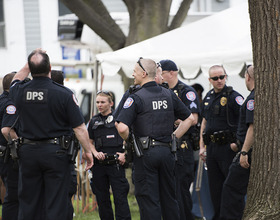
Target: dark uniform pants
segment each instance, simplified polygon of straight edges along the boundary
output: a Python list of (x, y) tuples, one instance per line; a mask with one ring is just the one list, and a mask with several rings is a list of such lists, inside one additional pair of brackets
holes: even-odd
[(76, 195), (77, 187), (77, 173), (75, 169), (76, 168), (74, 164), (69, 164), (70, 180), (71, 178), (70, 182), (68, 196), (68, 210), (69, 208), (67, 220), (71, 220), (73, 219), (74, 207), (73, 209), (72, 198), (75, 193)]
[(112, 165), (103, 165), (94, 163), (96, 164), (92, 168), (92, 172), (91, 187), (93, 192), (96, 196), (99, 211), (99, 215), (101, 220), (114, 220), (114, 216), (111, 204), (110, 196), (110, 192), (109, 190), (111, 185), (112, 190), (114, 198), (116, 220), (130, 220), (131, 218), (127, 197), (129, 189), (129, 185), (127, 180), (125, 176), (125, 170), (122, 166)]
[(162, 218), (165, 220), (179, 220), (179, 209), (175, 193), (175, 161), (174, 156), (171, 152), (170, 148), (163, 146), (155, 146), (143, 151), (143, 155), (140, 159), (135, 155), (134, 159), (134, 163), (135, 171), (134, 169), (135, 185), (135, 194), (139, 207), (140, 212), (140, 216), (142, 220), (161, 220)]
[(1, 166), (5, 166), (1, 169), (5, 170), (1, 176), (2, 179), (6, 189), (6, 192), (3, 205), (2, 206), (2, 220), (17, 220), (18, 218), (18, 210), (19, 206), (18, 197), (18, 166), (17, 164), (13, 162), (11, 158), (9, 158), (9, 160), (7, 164), (1, 163)]
[(240, 155), (238, 155), (235, 160), (230, 167), (228, 176), (224, 183), (222, 195), (221, 210), (220, 215), (220, 219), (225, 220), (241, 220), (245, 206), (245, 198), (247, 191), (248, 181), (249, 183), (250, 168), (248, 169), (244, 168), (240, 166), (239, 161)]
[(188, 140), (187, 143), (188, 147), (181, 148), (179, 145), (179, 148), (177, 152), (176, 173), (176, 197), (178, 202), (180, 213), (180, 219), (183, 220), (187, 220), (185, 219), (191, 220), (193, 219), (192, 210), (192, 200), (190, 190), (191, 183), (194, 181), (194, 161), (193, 150), (191, 145)]
[(45, 220), (62, 219), (67, 219), (68, 212), (68, 208), (67, 204), (68, 200), (69, 185), (70, 177), (68, 157), (67, 152), (61, 149), (60, 145), (50, 144), (33, 144), (35, 145), (27, 144), (20, 147), (19, 152), (20, 157), (19, 164), (19, 220), (35, 220), (42, 219), (43, 215)]
[(220, 210), (221, 198), (222, 190), (224, 182), (228, 175), (229, 169), (229, 168), (236, 153), (232, 151), (229, 144), (220, 145), (210, 142), (210, 143), (207, 147), (207, 160), (206, 158), (207, 166), (208, 170), (207, 171), (209, 183), (209, 187), (214, 210), (214, 215), (213, 220), (218, 220), (220, 215)]

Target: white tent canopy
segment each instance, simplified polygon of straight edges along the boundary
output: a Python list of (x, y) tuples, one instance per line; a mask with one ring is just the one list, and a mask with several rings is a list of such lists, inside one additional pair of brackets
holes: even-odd
[(125, 73), (128, 77), (132, 77), (133, 68), (139, 57), (150, 58), (158, 62), (163, 59), (171, 59), (177, 64), (183, 74), (184, 78), (189, 79), (195, 78), (200, 71), (207, 75), (208, 68), (215, 64), (222, 64), (229, 75), (236, 75), (240, 73), (245, 63), (252, 63), (252, 50), (250, 32), (250, 22), (247, 3), (240, 5), (223, 11), (185, 26), (138, 43), (116, 51), (99, 54), (95, 55), (100, 63), (104, 75), (114, 75), (122, 68)]

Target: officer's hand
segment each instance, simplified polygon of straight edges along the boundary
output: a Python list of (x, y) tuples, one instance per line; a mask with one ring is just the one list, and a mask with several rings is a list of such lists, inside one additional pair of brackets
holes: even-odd
[(120, 165), (124, 165), (125, 161), (125, 153), (122, 153), (118, 152), (116, 153), (120, 156), (118, 157), (119, 163)]
[(174, 127), (177, 128), (181, 122), (183, 120), (177, 119), (174, 123)]
[(238, 152), (239, 148), (238, 150), (238, 147), (236, 143), (231, 143), (230, 146), (231, 150), (235, 152)]
[(242, 155), (241, 153), (240, 158), (240, 163), (241, 167), (248, 169), (250, 165), (248, 162), (248, 155)]
[(87, 162), (85, 170), (87, 171), (88, 170), (93, 166), (93, 157), (91, 152), (87, 152), (86, 154), (85, 151), (82, 155), (82, 162), (81, 160), (82, 165), (85, 161)]
[(205, 162), (206, 162), (206, 148), (204, 147), (200, 147), (200, 151), (199, 154), (201, 159)]
[(97, 152), (97, 150), (94, 154), (94, 157), (98, 159), (98, 160), (102, 160), (101, 161), (105, 159), (105, 154), (102, 152)]

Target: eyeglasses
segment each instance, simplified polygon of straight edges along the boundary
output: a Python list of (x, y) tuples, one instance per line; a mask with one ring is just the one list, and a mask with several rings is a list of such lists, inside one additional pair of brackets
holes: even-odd
[(103, 94), (104, 94), (111, 97), (112, 99), (113, 96), (111, 92), (103, 90), (99, 90), (96, 94), (96, 95)]
[(142, 57), (141, 56), (137, 62), (144, 72), (146, 72), (147, 76), (148, 75), (147, 71), (145, 69), (142, 65), (140, 61), (140, 60), (144, 58)]
[(209, 78), (213, 80), (213, 81), (217, 81), (218, 79), (223, 80), (224, 79), (226, 75), (222, 75), (218, 76), (212, 77)]

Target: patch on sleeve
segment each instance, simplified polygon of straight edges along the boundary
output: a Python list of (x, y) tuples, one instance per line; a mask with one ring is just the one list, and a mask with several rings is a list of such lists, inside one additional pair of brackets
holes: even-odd
[(237, 103), (237, 104), (242, 105), (244, 101), (245, 100), (241, 97), (243, 96), (237, 96), (235, 99)]
[(194, 108), (197, 109), (197, 106), (195, 102), (192, 102), (190, 105), (190, 109)]
[(78, 101), (74, 94), (72, 94), (73, 101), (75, 102), (77, 106), (79, 106)]
[(133, 104), (134, 100), (130, 97), (128, 98), (127, 99), (124, 104), (123, 108), (128, 108)]
[(254, 109), (254, 100), (249, 100), (247, 103), (247, 109), (251, 111), (255, 110)]
[(196, 98), (196, 96), (194, 92), (191, 91), (186, 94), (186, 98), (191, 101), (194, 101)]
[(10, 105), (8, 106), (7, 106), (6, 110), (7, 114), (11, 114), (11, 115), (16, 113), (16, 107), (14, 105)]

